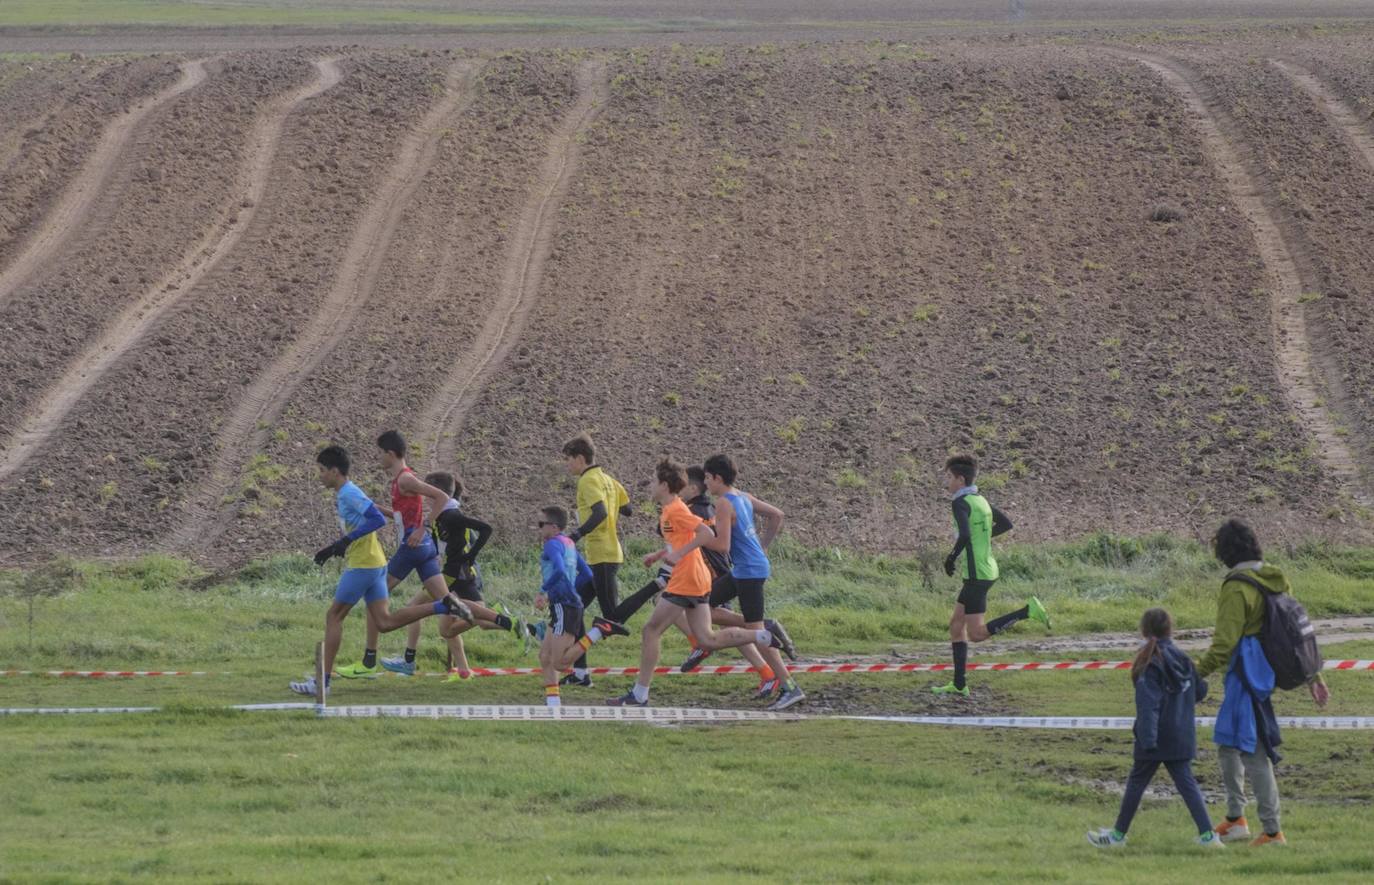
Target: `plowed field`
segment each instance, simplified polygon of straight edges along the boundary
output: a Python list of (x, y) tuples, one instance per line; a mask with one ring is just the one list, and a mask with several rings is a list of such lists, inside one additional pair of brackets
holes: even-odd
[(37, 59), (0, 63), (0, 172), (0, 505), (9, 517), (9, 560), (31, 559), (78, 543), (87, 555), (174, 549), (221, 561), (318, 545), (332, 524), (311, 463), (318, 445), (338, 440), (357, 452), (364, 488), (381, 490), (370, 440), (394, 426), (419, 443), (415, 466), (457, 468), (470, 487), (469, 506), (518, 541), (534, 506), (572, 500), (557, 449), (584, 428), (642, 505), (650, 467), (663, 452), (694, 460), (721, 449), (737, 455), (742, 485), (784, 506), (792, 533), (809, 542), (868, 549), (913, 548), (948, 535), (937, 471), (947, 451), (973, 449), (986, 463), (981, 486), (1012, 514), (1023, 540), (1098, 531), (1203, 534), (1223, 515), (1244, 514), (1281, 539), (1369, 536), (1374, 270), (1374, 76), (1369, 37), (1353, 26), (1336, 36), (1300, 32), (1185, 40), (946, 39), (490, 52), (339, 47), (101, 60)]

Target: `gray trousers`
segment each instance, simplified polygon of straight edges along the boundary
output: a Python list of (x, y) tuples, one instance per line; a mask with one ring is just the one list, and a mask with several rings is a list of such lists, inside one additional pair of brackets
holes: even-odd
[(1272, 762), (1262, 749), (1254, 753), (1245, 753), (1234, 747), (1219, 746), (1217, 750), (1227, 797), (1227, 818), (1243, 817), (1246, 803), (1245, 781), (1248, 776), (1257, 801), (1260, 819), (1266, 833), (1280, 832), (1280, 798)]

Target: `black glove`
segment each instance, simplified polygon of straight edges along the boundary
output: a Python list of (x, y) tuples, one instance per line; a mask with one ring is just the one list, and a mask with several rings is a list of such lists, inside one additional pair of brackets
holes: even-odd
[(314, 556), (314, 561), (317, 566), (322, 566), (331, 558), (344, 556), (351, 541), (346, 537), (344, 537), (318, 551)]
[(581, 533), (575, 529), (568, 534), (569, 539), (575, 543), (579, 541), (582, 537)]
[(954, 576), (957, 562), (957, 557), (952, 554), (947, 556), (944, 563), (944, 569), (947, 576)]

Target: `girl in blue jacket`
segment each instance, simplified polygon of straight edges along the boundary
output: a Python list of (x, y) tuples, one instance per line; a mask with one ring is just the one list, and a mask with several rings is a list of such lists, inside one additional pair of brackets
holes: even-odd
[(1100, 848), (1121, 847), (1126, 843), (1126, 834), (1146, 789), (1161, 764), (1166, 767), (1200, 831), (1196, 842), (1206, 847), (1224, 848), (1211, 823), (1204, 799), (1190, 767), (1196, 754), (1195, 703), (1206, 696), (1206, 684), (1197, 675), (1193, 661), (1171, 642), (1172, 618), (1166, 610), (1154, 607), (1143, 614), (1140, 629), (1146, 641), (1135, 658), (1131, 673), (1135, 688), (1134, 764), (1130, 772), (1115, 827), (1087, 833), (1088, 842)]

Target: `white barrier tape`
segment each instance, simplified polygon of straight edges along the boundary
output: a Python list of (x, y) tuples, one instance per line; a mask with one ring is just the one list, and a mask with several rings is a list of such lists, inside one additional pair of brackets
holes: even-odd
[(413, 705), (409, 706), (360, 706), (326, 707), (318, 711), (322, 718), (417, 718), (492, 721), (648, 722), (653, 723), (766, 721), (801, 720), (805, 715), (761, 711), (679, 708), (584, 706), (553, 707), (526, 705)]
[[(1080, 730), (1130, 730), (1134, 723), (1134, 717), (914, 716), (886, 715), (813, 715), (797, 712), (676, 708), (622, 708), (595, 706), (568, 706), (555, 708), (539, 705), (399, 705), (320, 707), (312, 703), (239, 704), (218, 709), (252, 712), (265, 711), (312, 711), (322, 718), (392, 718), (457, 719), (475, 721), (574, 722), (641, 722), (655, 724), (712, 722), (825, 720), (834, 719), (961, 727)], [(1374, 717), (1278, 717), (1280, 727), (1317, 730), (1374, 730)], [(144, 707), (70, 707), (66, 708), (0, 708), (0, 715), (112, 714), (170, 712), (178, 708)], [(1215, 726), (1216, 717), (1197, 717), (1197, 726), (1207, 728)]]
[[(1059, 661), (1055, 662), (971, 662), (966, 666), (969, 671), (992, 672), (1048, 671), (1099, 671), (1130, 670), (1132, 661)], [(895, 673), (951, 672), (954, 668), (953, 663), (798, 664), (788, 668), (792, 674)], [(196, 671), (146, 671), (0, 670), (0, 677), (45, 676), (64, 678), (112, 678), (233, 675), (228, 672)], [(654, 675), (675, 676), (740, 675), (757, 672), (749, 665), (724, 665), (711, 667), (702, 667), (685, 674), (676, 667), (655, 667)], [(474, 678), (506, 676), (535, 676), (542, 672), (539, 668), (527, 667), (473, 668), (470, 672)], [(1374, 671), (1374, 660), (1325, 661), (1323, 669), (1330, 671)], [(587, 669), (591, 675), (614, 676), (633, 676), (639, 673), (639, 667), (595, 667)], [(448, 677), (449, 672), (426, 672), (418, 675), (429, 677)]]
[[(842, 717), (848, 719), (914, 724), (997, 728), (1092, 730), (1131, 730), (1135, 721), (1134, 717), (970, 717), (853, 715)], [(1374, 717), (1276, 717), (1281, 728), (1332, 730), (1374, 730)], [(1216, 723), (1216, 717), (1196, 717), (1197, 727), (1212, 728)]]

